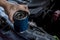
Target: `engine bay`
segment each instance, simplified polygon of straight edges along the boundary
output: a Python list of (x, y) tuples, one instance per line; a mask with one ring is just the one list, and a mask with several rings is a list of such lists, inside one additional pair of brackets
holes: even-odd
[[(30, 4), (29, 3), (27, 4), (28, 5), (28, 7), (31, 14), (27, 16), (28, 19), (28, 21), (27, 20), (25, 20), (26, 17), (25, 16), (26, 16), (26, 14), (24, 14), (24, 15), (23, 14), (19, 14), (19, 16), (16, 15), (15, 17), (16, 17), (16, 19), (18, 19), (18, 20), (15, 20), (17, 24), (13, 24), (13, 23), (11, 23), (10, 19), (9, 19), (7, 14), (6, 15), (4, 9), (2, 7), (0, 7), (0, 32), (1, 32), (1, 34), (3, 34), (4, 35), (7, 36), (8, 39), (10, 38), (11, 40), (19, 40), (21, 38), (21, 40), (56, 40), (53, 36), (55, 36), (56, 35), (58, 37), (57, 40), (59, 40), (60, 39), (60, 31), (59, 31), (59, 25), (60, 25), (60, 17), (59, 14), (55, 13), (54, 12), (59, 9), (55, 9), (55, 5), (56, 5), (54, 0), (50, 0), (49, 1), (48, 0), (46, 1), (47, 0), (41, 1), (41, 4), (38, 4), (38, 6), (35, 6), (36, 4), (34, 2), (30, 2), (34, 4)], [(14, 30), (14, 27), (18, 25), (20, 27), (22, 28), (23, 27), (23, 25), (26, 26), (27, 24), (28, 23), (28, 29), (22, 32), (22, 33), (19, 33)], [(21, 25), (18, 25), (19, 24), (19, 22), (22, 22), (20, 23)], [(26, 24), (23, 24), (23, 23), (26, 23)], [(58, 15), (57, 17), (56, 15)], [(23, 18), (24, 16), (25, 18)], [(20, 18), (23, 18), (23, 19)], [(18, 24), (17, 21), (18, 21)], [(28, 22), (26, 23), (26, 22)], [(12, 35), (14, 35), (12, 36)], [(16, 36), (16, 35), (18, 35)], [(8, 37), (10, 37), (8, 38)], [(18, 1), (17, 1), (18, 2)], [(17, 13), (18, 13), (18, 12)], [(24, 12), (23, 12), (24, 13)], [(23, 16), (22, 15), (23, 15)], [(18, 17), (18, 18), (17, 18)], [(21, 20), (20, 19), (21, 19)], [(24, 19), (24, 20), (23, 19)], [(23, 20), (23, 21), (22, 20)], [(17, 28), (17, 27), (16, 27)], [(18, 28), (19, 29), (19, 28)], [(9, 35), (10, 35), (10, 36)], [(3, 38), (3, 37), (2, 37)], [(16, 39), (15, 39), (16, 38)], [(2, 39), (1, 40), (2, 40)]]

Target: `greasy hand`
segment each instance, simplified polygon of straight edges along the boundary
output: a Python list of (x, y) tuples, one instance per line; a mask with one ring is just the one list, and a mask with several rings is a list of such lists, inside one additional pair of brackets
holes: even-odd
[(27, 5), (16, 4), (12, 4), (8, 3), (8, 4), (5, 9), (5, 10), (7, 13), (11, 21), (14, 22), (13, 20), (13, 16), (16, 11), (21, 10), (28, 12), (29, 12)]

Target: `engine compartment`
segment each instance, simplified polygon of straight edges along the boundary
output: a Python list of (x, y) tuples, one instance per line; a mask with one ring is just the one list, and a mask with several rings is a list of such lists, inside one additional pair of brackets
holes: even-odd
[[(29, 15), (29, 22), (30, 22), (29, 25), (30, 28), (22, 34), (19, 34), (17, 33), (17, 35), (19, 35), (22, 36), (24, 38), (26, 36), (27, 39), (29, 39), (29, 40), (40, 40), (41, 39), (41, 40), (55, 40), (53, 36), (55, 35), (58, 36), (58, 38), (60, 38), (59, 24), (60, 25), (60, 16), (59, 17), (58, 16), (56, 21), (54, 19), (55, 16), (54, 15), (55, 15), (54, 11), (57, 9), (54, 9), (55, 3), (54, 0), (53, 1), (49, 0), (49, 1), (46, 1), (45, 0), (41, 2), (41, 5), (38, 6), (32, 5), (31, 4), (28, 5), (29, 6), (29, 10), (30, 10), (31, 14)], [(2, 31), (7, 30), (7, 31), (10, 31), (12, 27), (13, 28), (12, 24), (8, 18), (8, 16), (6, 20), (5, 19), (4, 17), (6, 17), (6, 15), (2, 17), (0, 17), (0, 26), (3, 26), (3, 28), (2, 29), (5, 29)], [(42, 32), (41, 29), (38, 28), (42, 28), (45, 32)], [(4, 26), (6, 26), (7, 25), (7, 27), (6, 28), (4, 28)], [(13, 34), (17, 32), (14, 32), (14, 33), (12, 32)], [(2, 32), (4, 34), (5, 32)], [(12, 26), (11, 28), (9, 27)], [(32, 36), (30, 36), (31, 34)], [(10, 33), (10, 32), (7, 32)], [(2, 15), (4, 15), (2, 14)], [(7, 20), (9, 20), (7, 21)], [(35, 22), (33, 23), (33, 22)], [(0, 13), (1, 13), (1, 12)], [(56, 14), (57, 15), (57, 14)], [(32, 24), (31, 23), (32, 23)], [(8, 25), (7, 24), (8, 24)], [(31, 25), (30, 24), (31, 24)], [(8, 28), (7, 27), (8, 27)], [(6, 29), (7, 28), (7, 29)], [(8, 29), (8, 30), (7, 29)], [(46, 33), (45, 32), (46, 32)]]

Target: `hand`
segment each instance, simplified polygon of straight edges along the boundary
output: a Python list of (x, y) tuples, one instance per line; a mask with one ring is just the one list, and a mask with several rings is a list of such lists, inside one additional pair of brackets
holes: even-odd
[(6, 2), (6, 0), (0, 0), (0, 6), (6, 6), (4, 5)]
[(13, 18), (14, 13), (19, 10), (21, 10), (25, 11), (29, 13), (29, 11), (27, 5), (22, 5), (24, 4), (20, 5), (22, 4), (10, 4), (9, 2), (7, 6), (6, 4), (5, 10), (9, 17), (12, 22), (14, 23)]

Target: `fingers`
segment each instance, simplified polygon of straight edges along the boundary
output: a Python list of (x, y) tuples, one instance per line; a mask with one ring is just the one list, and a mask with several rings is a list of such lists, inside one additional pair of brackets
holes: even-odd
[(13, 17), (13, 13), (11, 13), (10, 12), (9, 17), (12, 23), (14, 23)]
[(22, 10), (28, 12), (29, 14), (29, 10), (27, 5), (19, 5), (19, 9), (17, 10)]
[(10, 5), (6, 5), (8, 6), (7, 9), (10, 10), (14, 10), (15, 12), (19, 10), (21, 10), (25, 11), (29, 13), (29, 10), (27, 5), (21, 4), (15, 4), (17, 5), (13, 4), (8, 4)]

